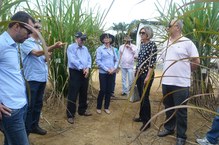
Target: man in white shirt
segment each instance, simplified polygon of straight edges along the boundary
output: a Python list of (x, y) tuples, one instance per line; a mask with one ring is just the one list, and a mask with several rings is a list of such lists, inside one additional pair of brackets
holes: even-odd
[[(183, 104), (185, 105), (187, 102), (183, 103), (189, 96), (189, 88), (191, 84), (190, 82), (191, 76), (191, 71), (197, 68), (198, 64), (200, 63), (199, 56), (197, 49), (193, 42), (189, 39), (183, 36), (182, 35), (183, 21), (175, 19), (170, 22), (167, 30), (169, 34), (169, 38), (164, 44), (164, 46), (167, 46), (163, 54), (164, 63), (162, 83), (162, 88), (164, 99), (163, 103), (166, 109), (172, 107)], [(164, 130), (158, 133), (158, 137), (163, 137), (167, 135), (173, 134), (176, 126), (176, 132), (177, 138), (176, 145), (184, 145), (186, 141), (187, 119), (187, 108), (177, 109), (176, 115), (172, 116), (175, 110), (171, 110), (166, 112), (166, 120), (168, 120), (164, 125)]]
[[(126, 96), (129, 92), (129, 90), (133, 82), (134, 76), (134, 69), (133, 71), (134, 63), (134, 58), (137, 48), (134, 44), (131, 43), (132, 38), (131, 40), (130, 36), (126, 36), (124, 39), (125, 43), (119, 47), (120, 58), (121, 60), (120, 66), (122, 74), (122, 96)], [(127, 74), (128, 76), (128, 86), (127, 83)]]

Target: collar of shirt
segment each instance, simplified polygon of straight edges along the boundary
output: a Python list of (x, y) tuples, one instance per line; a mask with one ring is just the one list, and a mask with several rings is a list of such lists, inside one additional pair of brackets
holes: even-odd
[(17, 47), (17, 44), (12, 38), (6, 30), (3, 34), (5, 36), (6, 40), (6, 41), (8, 44), (9, 45), (15, 47)]
[(83, 47), (84, 46), (80, 46), (78, 45), (76, 49), (82, 49)]
[(84, 45), (80, 46), (79, 47), (78, 43), (73, 43), (72, 46), (74, 49), (81, 49), (85, 47)]
[(110, 45), (110, 47), (108, 48), (104, 45), (103, 44), (104, 49), (110, 49), (114, 48)]

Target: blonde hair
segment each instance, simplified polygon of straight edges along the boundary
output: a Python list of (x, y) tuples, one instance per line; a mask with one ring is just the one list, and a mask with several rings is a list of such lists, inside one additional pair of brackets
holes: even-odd
[(143, 29), (144, 29), (150, 40), (153, 36), (153, 29), (149, 26), (145, 26), (141, 28), (140, 31)]

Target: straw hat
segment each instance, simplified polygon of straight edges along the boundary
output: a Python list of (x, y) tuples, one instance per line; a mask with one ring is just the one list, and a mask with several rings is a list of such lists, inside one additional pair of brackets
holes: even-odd
[(100, 40), (103, 44), (104, 42), (103, 41), (105, 37), (106, 39), (106, 37), (111, 39), (110, 45), (111, 44), (113, 44), (115, 39), (116, 38), (112, 35), (108, 33), (104, 33), (100, 36)]

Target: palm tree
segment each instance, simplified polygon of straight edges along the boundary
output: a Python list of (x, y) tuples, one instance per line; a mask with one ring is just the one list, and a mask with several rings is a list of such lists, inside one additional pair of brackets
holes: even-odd
[(119, 33), (120, 29), (118, 24), (114, 23), (113, 24), (112, 28), (111, 26), (112, 30), (116, 31), (117, 35)]
[(116, 31), (116, 33), (117, 33), (115, 38), (116, 38), (115, 44), (117, 48), (118, 47), (123, 43), (123, 39), (126, 34), (127, 33), (129, 24), (123, 23), (125, 22), (121, 22), (117, 24), (113, 23), (112, 30)]

